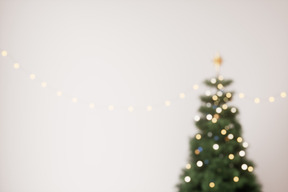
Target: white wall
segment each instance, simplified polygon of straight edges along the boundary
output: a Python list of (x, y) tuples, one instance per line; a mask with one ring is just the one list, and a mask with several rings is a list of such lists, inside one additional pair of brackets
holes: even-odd
[[(120, 1), (8, 0), (0, 0), (0, 49), (8, 50), (8, 55), (20, 64), (20, 70), (13, 69), (13, 63), (7, 58), (0, 57), (0, 191), (7, 192), (149, 192), (174, 192), (181, 169), (186, 165), (188, 154), (188, 139), (197, 131), (192, 121), (200, 104), (198, 96), (206, 90), (203, 86), (196, 92), (192, 90), (192, 85), (216, 74), (210, 60), (216, 51), (221, 51), (225, 61), (222, 70), (222, 74), (235, 80), (232, 90), (245, 93), (249, 97), (243, 100), (235, 99), (234, 104), (242, 111), (239, 118), (243, 126), (244, 138), (251, 144), (247, 154), (257, 165), (256, 172), (264, 187), (264, 192), (282, 192), (286, 191), (288, 149), (287, 131), (288, 99), (279, 98), (280, 91), (288, 91), (287, 61), (288, 63), (288, 1), (259, 1), (197, 0), (163, 1)], [(158, 106), (148, 113), (138, 108), (131, 114), (125, 108), (130, 105), (144, 107), (149, 104)], [(185, 92), (188, 97), (184, 100), (176, 99), (180, 92)], [(39, 79), (47, 80), (48, 88), (41, 88)], [(97, 109), (92, 110), (87, 106), (90, 101), (97, 103)], [(252, 99), (257, 96), (264, 100), (258, 105), (254, 104)], [(110, 113), (106, 108), (110, 104), (115, 104), (116, 110)], [(172, 105), (168, 108), (162, 104), (167, 99), (172, 99)], [(267, 99), (271, 95), (277, 96), (275, 103), (271, 104)], [(72, 96), (77, 96), (80, 101), (74, 105), (71, 101)], [(29, 73), (35, 73), (37, 78), (33, 81), (29, 80)], [(56, 97), (56, 90), (63, 90), (63, 97)], [(124, 109), (116, 108), (124, 105)]]

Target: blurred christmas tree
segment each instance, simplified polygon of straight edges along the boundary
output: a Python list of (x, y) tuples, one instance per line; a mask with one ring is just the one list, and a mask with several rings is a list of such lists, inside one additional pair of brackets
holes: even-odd
[[(205, 95), (201, 96), (202, 105), (199, 110), (203, 114), (200, 116), (195, 116), (195, 123), (199, 131), (190, 141), (190, 159), (181, 176), (181, 182), (178, 186), (178, 191), (181, 192), (261, 192), (261, 187), (253, 173), (254, 163), (246, 158), (246, 149), (248, 145), (241, 136), (241, 126), (237, 120), (238, 108), (228, 105), (227, 103), (232, 100), (233, 92), (227, 91), (224, 89), (233, 82), (231, 80), (227, 80), (218, 74), (217, 77), (205, 81), (206, 85), (214, 89), (214, 92), (206, 91)], [(219, 71), (222, 60), (219, 55), (214, 58), (214, 62)]]

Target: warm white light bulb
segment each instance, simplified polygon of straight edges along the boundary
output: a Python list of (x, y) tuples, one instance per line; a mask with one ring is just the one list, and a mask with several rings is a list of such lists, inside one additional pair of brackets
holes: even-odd
[(209, 81), (213, 84), (217, 83), (216, 82), (216, 79), (214, 78), (213, 78)]
[(241, 150), (239, 153), (240, 158), (241, 157), (244, 157), (245, 155), (245, 151)]
[(281, 92), (280, 96), (283, 98), (286, 98), (287, 95), (286, 92)]
[(196, 90), (200, 89), (199, 88), (199, 87), (196, 83), (194, 86), (193, 84), (193, 89)]
[(234, 107), (232, 107), (231, 110), (232, 113), (236, 113), (237, 109)]
[(188, 163), (186, 166), (186, 169), (191, 169), (191, 164)]
[(152, 106), (147, 106), (146, 110), (148, 111), (152, 111)]
[(7, 51), (3, 50), (1, 53), (2, 56), (5, 57), (8, 55)]
[(60, 91), (58, 91), (57, 94), (57, 96), (62, 96), (62, 92)]
[(221, 113), (222, 112), (222, 108), (218, 107), (217, 106), (216, 111), (217, 113)]
[(214, 150), (218, 150), (219, 149), (219, 145), (218, 144), (214, 144), (213, 147)]
[(247, 170), (248, 167), (247, 164), (242, 164), (241, 167), (242, 170)]
[(187, 175), (184, 179), (186, 183), (187, 181), (187, 183), (191, 181), (191, 178), (188, 176)]
[(89, 108), (94, 109), (95, 108), (95, 104), (94, 103), (90, 103), (89, 106)]
[(17, 63), (14, 63), (13, 67), (15, 68), (13, 69), (19, 69), (20, 67), (21, 66)]
[(196, 134), (196, 136), (195, 136), (197, 140), (200, 140), (202, 136), (200, 135), (202, 134)]
[(187, 96), (183, 93), (180, 93), (179, 95), (180, 99), (183, 99)]
[(250, 145), (246, 142), (243, 142), (242, 146), (245, 148), (246, 148)]
[(197, 114), (194, 118), (194, 120), (198, 122), (200, 119), (200, 118)]
[(108, 108), (109, 111), (113, 111), (114, 110), (114, 106), (113, 105), (109, 105)]
[(228, 139), (232, 140), (234, 137), (234, 135), (233, 134), (229, 134), (228, 137)]
[(275, 101), (275, 98), (273, 97), (269, 97), (269, 102), (271, 102), (271, 103)]
[(259, 98), (255, 98), (254, 101), (256, 104), (260, 103), (260, 99)]
[(73, 99), (72, 97), (72, 102), (75, 103), (79, 100), (75, 97)]
[(42, 82), (41, 85), (44, 89), (47, 85), (47, 83), (46, 82)]
[(30, 74), (30, 79), (33, 80), (36, 78), (35, 74)]
[(133, 106), (129, 106), (128, 109), (129, 112), (133, 112), (134, 111), (134, 107)]
[(234, 182), (238, 182), (239, 181), (239, 177), (235, 176), (233, 179)]
[(215, 183), (214, 182), (210, 182), (209, 185), (210, 188), (214, 188), (215, 187)]
[(202, 167), (203, 166), (203, 162), (199, 160), (199, 162), (198, 160), (196, 164), (198, 167)]
[(207, 115), (206, 116), (207, 121), (208, 120), (212, 120), (212, 116), (213, 115), (209, 114)]
[(171, 105), (171, 103), (168, 99), (167, 101), (166, 99), (165, 104), (167, 107)]

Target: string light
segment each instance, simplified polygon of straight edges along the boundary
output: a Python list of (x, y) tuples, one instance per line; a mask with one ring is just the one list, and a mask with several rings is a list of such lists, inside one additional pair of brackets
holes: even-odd
[(219, 89), (223, 89), (223, 85), (222, 84), (218, 84), (217, 87)]
[(213, 95), (212, 100), (216, 101), (218, 98), (216, 95)]
[(209, 185), (210, 188), (214, 188), (215, 187), (215, 183), (214, 182), (210, 182)]
[(222, 91), (218, 91), (217, 94), (220, 98), (223, 94), (223, 92)]
[(217, 107), (216, 110), (217, 113), (221, 113), (222, 111), (223, 110), (219, 107)]
[(3, 50), (1, 53), (2, 56), (5, 57), (8, 55), (7, 51)]
[(226, 97), (229, 98), (233, 97), (232, 96), (232, 94), (228, 92), (227, 94), (226, 92)]
[(202, 167), (203, 166), (203, 162), (199, 160), (199, 162), (198, 160), (196, 164), (198, 167)]
[(196, 83), (194, 86), (193, 84), (193, 89), (196, 90), (200, 89), (199, 88), (199, 87)]
[(242, 164), (241, 167), (242, 170), (247, 170), (248, 167), (247, 164)]
[(234, 159), (234, 155), (233, 154), (229, 154), (228, 157), (231, 161), (232, 160)]
[(200, 119), (200, 118), (197, 114), (194, 118), (194, 119), (197, 123)]
[(228, 137), (228, 139), (232, 140), (234, 137), (234, 135), (233, 134), (229, 134)]
[(244, 93), (239, 93), (239, 98), (241, 99), (245, 97)]
[(30, 74), (30, 79), (33, 80), (36, 78), (35, 74)]
[(249, 146), (247, 142), (243, 142), (242, 146), (245, 148), (247, 148)]
[(249, 166), (248, 169), (249, 172), (253, 172), (253, 170), (254, 170), (252, 166)]
[(205, 93), (206, 96), (210, 96), (211, 94), (210, 90), (206, 90)]
[(221, 132), (222, 135), (226, 135), (227, 131), (224, 129), (222, 129)]
[(187, 170), (191, 169), (191, 164), (187, 163), (189, 164), (186, 164), (186, 169), (189, 169)]
[(14, 63), (13, 67), (15, 68), (13, 69), (19, 69), (20, 67), (21, 66), (17, 63)]
[(213, 84), (217, 83), (216, 82), (216, 79), (214, 78), (213, 78), (209, 81)]
[(287, 95), (286, 92), (281, 92), (280, 96), (283, 98), (286, 98)]
[(94, 103), (90, 103), (89, 106), (89, 108), (94, 109), (95, 108), (95, 104)]
[(260, 103), (260, 99), (259, 98), (255, 98), (254, 101), (256, 104)]
[(196, 134), (195, 138), (198, 140), (200, 140), (202, 136), (200, 135), (202, 134)]
[(231, 107), (231, 112), (234, 113), (236, 113), (237, 110), (234, 106), (232, 109)]
[(217, 118), (212, 118), (212, 123), (217, 123)]
[(269, 97), (269, 102), (271, 102), (271, 103), (275, 101), (275, 98), (273, 97)]
[(183, 93), (180, 93), (179, 95), (180, 99), (183, 99), (187, 96)]
[(217, 78), (221, 81), (225, 80), (223, 79), (225, 78), (221, 75)]
[(240, 158), (241, 157), (244, 157), (245, 155), (245, 151), (241, 150), (239, 153)]
[(75, 97), (73, 99), (72, 97), (72, 102), (75, 103), (79, 100)]
[(239, 182), (239, 177), (235, 176), (233, 179), (234, 182)]
[(109, 105), (108, 108), (109, 111), (113, 111), (115, 109), (113, 105)]
[(187, 183), (191, 181), (191, 178), (188, 176), (187, 175), (184, 179), (186, 183), (187, 181)]
[(209, 114), (207, 115), (206, 116), (207, 121), (208, 120), (212, 120), (212, 116), (213, 115)]
[(237, 140), (237, 142), (241, 143), (243, 141), (242, 137), (238, 137)]
[(228, 108), (227, 104), (223, 104), (222, 107), (223, 110), (226, 110)]
[(134, 111), (134, 107), (133, 106), (129, 106), (128, 109), (129, 112), (133, 112)]
[(218, 144), (214, 144), (213, 147), (214, 150), (218, 150), (219, 149), (219, 145)]

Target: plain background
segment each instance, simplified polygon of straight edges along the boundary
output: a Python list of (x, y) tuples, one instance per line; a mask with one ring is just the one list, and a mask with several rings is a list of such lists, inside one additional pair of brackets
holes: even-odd
[[(253, 160), (257, 166), (255, 172), (263, 186), (264, 192), (283, 192), (287, 190), (288, 126), (288, 99), (282, 99), (279, 94), (283, 91), (288, 91), (288, 53), (288, 1), (280, 0), (267, 1), (259, 0), (242, 1), (228, 0), (122, 1), (12, 0), (0, 0), (0, 48), (8, 51), (9, 58), (0, 57), (0, 192), (174, 192), (182, 169), (187, 163), (189, 151), (188, 146), (189, 140), (197, 131), (193, 123), (193, 119), (200, 105), (199, 95), (204, 93), (206, 89), (201, 83), (204, 79), (214, 77), (215, 71), (211, 61), (215, 52), (219, 51), (225, 60), (222, 69), (223, 77), (232, 78), (235, 82), (230, 88), (238, 93), (243, 92), (247, 97), (242, 100), (236, 97), (232, 103), (240, 109), (239, 119), (243, 127), (243, 137), (250, 145), (247, 151), (248, 158)], [(268, 102), (268, 96), (275, 96), (276, 100), (273, 104)], [(177, 95), (182, 92), (188, 96), (181, 101)], [(126, 108), (131, 105), (136, 106), (134, 112), (130, 113)], [(108, 111), (106, 107), (111, 104), (115, 105), (115, 111)], [(253, 103), (254, 97), (259, 97), (262, 101), (257, 105)], [(20, 70), (13, 69), (13, 62), (19, 62)], [(144, 111), (146, 105), (152, 105), (153, 110), (149, 112)], [(42, 80), (48, 83), (46, 89), (39, 86)], [(164, 104), (166, 99), (171, 100), (171, 106), (167, 108)], [(29, 78), (30, 73), (36, 74), (36, 78), (33, 82)], [(94, 102), (96, 106), (92, 111), (89, 107), (89, 102)], [(201, 87), (196, 92), (192, 88), (195, 83)], [(63, 91), (63, 96), (56, 97), (57, 90)], [(78, 103), (72, 103), (72, 97), (78, 97)]]

